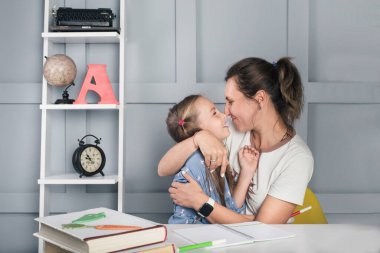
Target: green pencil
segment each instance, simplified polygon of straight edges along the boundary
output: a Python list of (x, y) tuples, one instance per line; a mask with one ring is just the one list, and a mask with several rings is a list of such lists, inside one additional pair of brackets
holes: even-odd
[(179, 250), (179, 252), (183, 252), (195, 249), (202, 248), (206, 247), (213, 246), (220, 244), (226, 243), (226, 240), (224, 239), (220, 240), (218, 240), (205, 242), (189, 245), (183, 246), (178, 248)]

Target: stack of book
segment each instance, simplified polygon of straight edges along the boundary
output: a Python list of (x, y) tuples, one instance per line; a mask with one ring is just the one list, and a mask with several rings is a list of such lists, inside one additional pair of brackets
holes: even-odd
[(64, 250), (72, 252), (90, 253), (101, 252), (109, 252), (132, 249), (165, 241), (167, 237), (167, 231), (166, 227), (145, 219), (112, 210), (105, 208), (96, 208), (82, 211), (44, 217), (35, 219), (40, 223), (40, 231), (34, 234), (37, 237)]

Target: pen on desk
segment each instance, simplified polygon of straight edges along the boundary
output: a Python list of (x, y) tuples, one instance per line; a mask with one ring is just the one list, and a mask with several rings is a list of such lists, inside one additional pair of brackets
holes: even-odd
[(190, 250), (201, 248), (212, 246), (218, 245), (221, 244), (226, 243), (226, 239), (223, 239), (221, 240), (210, 241), (206, 242), (200, 243), (189, 245), (183, 246), (178, 248), (179, 250), (179, 252), (184, 252)]
[(293, 213), (292, 213), (290, 217), (293, 217), (303, 213), (313, 208), (311, 207), (313, 206), (309, 206), (305, 208), (300, 210)]

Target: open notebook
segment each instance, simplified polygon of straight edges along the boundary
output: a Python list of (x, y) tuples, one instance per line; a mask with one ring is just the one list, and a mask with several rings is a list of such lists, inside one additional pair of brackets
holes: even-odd
[(213, 247), (221, 247), (237, 245), (256, 242), (288, 238), (294, 237), (295, 235), (279, 228), (259, 222), (247, 222), (245, 223), (240, 223), (225, 225), (218, 224), (206, 225), (188, 228), (178, 229), (174, 230), (174, 232), (184, 238), (193, 243), (200, 243), (208, 241), (212, 241), (224, 239), (227, 240), (225, 244), (218, 245)]

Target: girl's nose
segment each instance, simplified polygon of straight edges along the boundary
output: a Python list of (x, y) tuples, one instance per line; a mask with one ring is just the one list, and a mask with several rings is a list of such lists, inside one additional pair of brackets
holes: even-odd
[(221, 117), (223, 121), (225, 121), (227, 117), (226, 114), (221, 112), (220, 115), (221, 113)]

